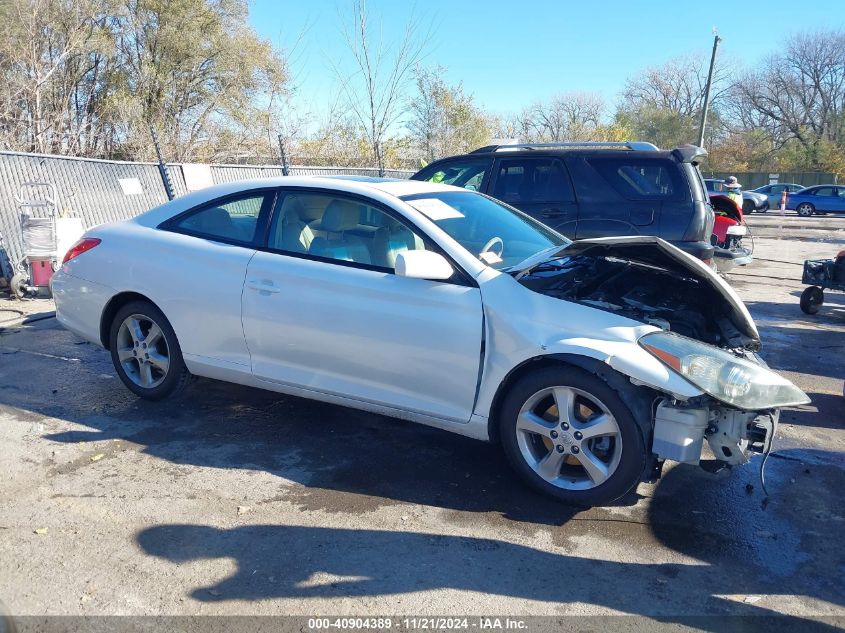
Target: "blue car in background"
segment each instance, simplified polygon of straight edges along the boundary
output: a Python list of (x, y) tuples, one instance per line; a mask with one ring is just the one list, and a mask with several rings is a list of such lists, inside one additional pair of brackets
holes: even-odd
[(781, 197), (784, 190), (790, 195), (805, 188), (804, 185), (789, 183), (775, 183), (756, 188), (751, 191), (762, 194), (767, 196), (770, 209), (780, 209)]
[(788, 196), (787, 208), (796, 211), (800, 217), (808, 217), (815, 214), (834, 213), (845, 213), (845, 186), (829, 185), (819, 185), (806, 188)]

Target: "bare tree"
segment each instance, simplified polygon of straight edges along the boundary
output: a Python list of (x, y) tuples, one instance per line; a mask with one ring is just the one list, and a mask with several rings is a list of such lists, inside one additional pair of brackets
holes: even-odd
[(800, 144), (814, 168), (819, 167), (822, 154), (832, 146), (840, 152), (845, 145), (845, 31), (839, 30), (797, 35), (788, 41), (782, 52), (771, 57), (757, 70), (746, 74), (734, 89), (733, 114), (742, 126), (760, 128), (769, 132), (775, 150), (794, 140)]
[[(675, 58), (660, 66), (645, 69), (641, 74), (627, 81), (622, 94), (622, 107), (631, 110), (646, 107), (665, 109), (683, 116), (694, 117), (699, 114), (703, 106), (708, 68), (708, 59), (703, 55), (691, 55)], [(726, 64), (717, 60), (711, 88), (711, 108), (717, 110), (730, 87), (730, 76)]]
[(601, 122), (605, 109), (605, 103), (601, 96), (589, 93), (570, 92), (557, 95), (547, 102), (536, 102), (521, 112), (516, 118), (516, 128), (520, 137), (523, 142), (586, 141), (595, 140), (601, 128)]
[(374, 39), (370, 27), (365, 0), (354, 0), (350, 17), (342, 26), (342, 33), (353, 61), (354, 70), (350, 75), (335, 63), (334, 69), (349, 108), (367, 140), (379, 170), (383, 175), (385, 166), (384, 145), (386, 135), (402, 115), (406, 106), (406, 90), (414, 67), (423, 58), (431, 36), (431, 28), (425, 28), (412, 13), (397, 43), (392, 46), (381, 38)]

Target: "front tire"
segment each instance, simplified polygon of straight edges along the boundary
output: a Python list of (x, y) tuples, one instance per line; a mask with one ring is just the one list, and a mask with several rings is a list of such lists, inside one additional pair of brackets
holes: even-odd
[(605, 505), (623, 497), (637, 485), (645, 468), (647, 454), (641, 429), (618, 393), (600, 378), (579, 368), (560, 366), (538, 370), (522, 378), (511, 388), (502, 405), (499, 429), (502, 446), (511, 466), (533, 488), (566, 503), (582, 506)]
[(184, 363), (179, 344), (172, 326), (162, 312), (154, 305), (145, 301), (132, 301), (118, 310), (111, 324), (109, 341), (112, 360), (118, 375), (123, 383), (135, 394), (148, 400), (160, 400), (176, 394), (187, 385), (191, 377)]
[(808, 217), (812, 216), (815, 212), (814, 206), (809, 203), (802, 203), (797, 206), (796, 211), (799, 216), (804, 217)]

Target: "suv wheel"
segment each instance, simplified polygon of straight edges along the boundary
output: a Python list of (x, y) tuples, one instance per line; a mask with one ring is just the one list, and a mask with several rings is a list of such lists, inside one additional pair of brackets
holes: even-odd
[(536, 490), (565, 502), (583, 506), (608, 504), (625, 495), (636, 486), (643, 472), (647, 457), (641, 430), (620, 395), (603, 380), (581, 369), (561, 366), (540, 370), (521, 379), (506, 396), (500, 414), (500, 438), (509, 462), (521, 477)]

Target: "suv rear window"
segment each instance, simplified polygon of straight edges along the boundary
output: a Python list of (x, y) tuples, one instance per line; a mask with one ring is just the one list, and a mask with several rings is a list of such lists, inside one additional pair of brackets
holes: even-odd
[(679, 185), (676, 165), (668, 161), (606, 158), (589, 159), (590, 164), (624, 197), (631, 200), (648, 199), (656, 199), (675, 200), (682, 196), (682, 190)]

